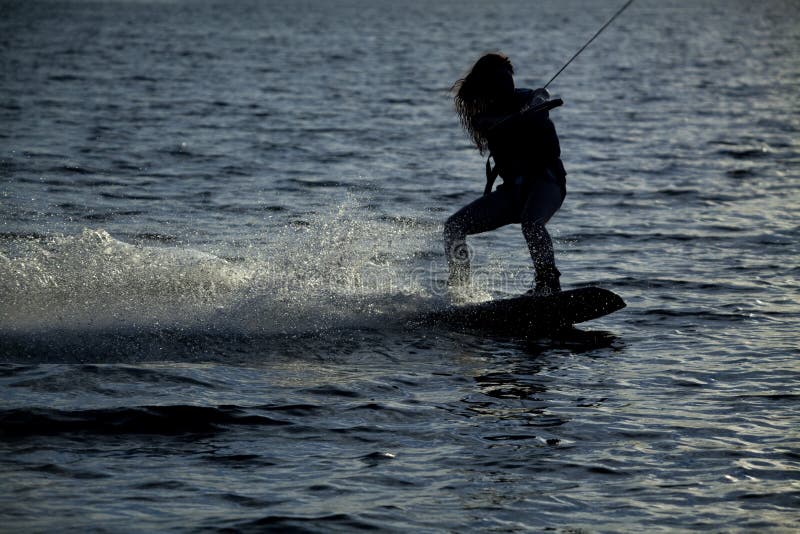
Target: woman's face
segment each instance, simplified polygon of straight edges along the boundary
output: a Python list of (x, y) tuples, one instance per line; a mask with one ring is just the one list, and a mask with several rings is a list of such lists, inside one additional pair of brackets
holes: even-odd
[(487, 78), (487, 96), (490, 102), (502, 102), (510, 100), (513, 96), (515, 87), (512, 74), (508, 68), (504, 67), (500, 67), (492, 72)]

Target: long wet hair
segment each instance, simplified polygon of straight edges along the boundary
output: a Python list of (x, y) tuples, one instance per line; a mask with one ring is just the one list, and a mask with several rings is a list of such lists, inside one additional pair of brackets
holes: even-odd
[(480, 114), (493, 111), (501, 113), (511, 100), (514, 89), (513, 76), (514, 70), (509, 58), (500, 52), (484, 54), (473, 66), (465, 76), (454, 83), (451, 89), (455, 94), (454, 98), (455, 108), (463, 127), (482, 154), (488, 149), (487, 132), (483, 131), (478, 127), (476, 119)]

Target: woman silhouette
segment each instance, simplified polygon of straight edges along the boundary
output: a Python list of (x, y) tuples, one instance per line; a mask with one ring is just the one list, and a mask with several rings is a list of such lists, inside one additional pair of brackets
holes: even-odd
[[(500, 53), (490, 53), (481, 57), (467, 74), (453, 85), (455, 106), (462, 125), (482, 154), (488, 153), (495, 163), (494, 168), (487, 159), (487, 186), (483, 196), (464, 207), (447, 219), (444, 228), (444, 239), (449, 271), (448, 286), (455, 289), (469, 284), (469, 256), (465, 236), (493, 230), (512, 223), (520, 223), (535, 269), (535, 288), (530, 291), (543, 296), (560, 291), (560, 272), (556, 269), (552, 241), (545, 225), (560, 207), (566, 195), (566, 173), (560, 158), (559, 140), (547, 110), (561, 104), (561, 100), (549, 101), (549, 95), (545, 89), (532, 90), (515, 88), (513, 77), (514, 69), (508, 57)], [(491, 187), (497, 174), (504, 180), (493, 192)]]

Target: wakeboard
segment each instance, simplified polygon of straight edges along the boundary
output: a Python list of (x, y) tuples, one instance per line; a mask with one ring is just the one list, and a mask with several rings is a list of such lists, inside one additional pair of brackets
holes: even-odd
[(526, 337), (547, 334), (570, 328), (574, 325), (604, 316), (624, 308), (626, 304), (620, 296), (606, 289), (591, 286), (561, 292), (546, 296), (525, 295), (473, 304), (454, 306), (428, 314), (425, 319), (429, 323), (442, 323), (458, 328), (486, 331), (498, 334)]

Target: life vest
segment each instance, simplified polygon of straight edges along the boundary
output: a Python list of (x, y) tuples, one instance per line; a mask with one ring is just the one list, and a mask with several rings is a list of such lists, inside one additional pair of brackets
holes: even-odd
[[(489, 194), (498, 175), (506, 180), (521, 177), (534, 177), (557, 162), (560, 166), (560, 146), (555, 127), (549, 117), (548, 111), (563, 104), (562, 99), (553, 99), (526, 111), (529, 115), (512, 126), (488, 133), (488, 143), (490, 153), (486, 163), (486, 175), (487, 181), (484, 194)], [(526, 98), (525, 90), (516, 90), (520, 98)], [(495, 164), (490, 164), (493, 159)]]

